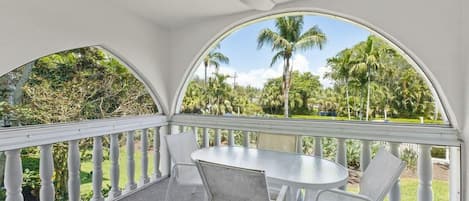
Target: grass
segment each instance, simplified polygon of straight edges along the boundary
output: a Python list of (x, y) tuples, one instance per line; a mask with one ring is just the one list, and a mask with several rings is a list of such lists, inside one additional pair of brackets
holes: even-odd
[[(296, 119), (301, 119), (322, 120), (329, 120), (342, 121), (346, 121), (349, 119), (346, 117), (337, 117), (329, 116), (309, 115), (292, 115), (291, 118)], [(420, 124), (420, 119), (416, 118), (417, 119), (399, 118), (388, 118), (388, 121), (394, 123), (405, 123), (416, 124)], [(425, 124), (443, 124), (445, 123), (441, 120), (432, 120), (426, 119), (424, 120)], [(384, 121), (384, 118), (376, 118), (370, 120), (374, 121)], [(274, 117), (279, 118), (283, 118), (283, 115), (271, 115)], [(358, 120), (353, 119), (356, 121)]]
[[(91, 177), (92, 177), (91, 173), (93, 169), (93, 163), (90, 159), (89, 161), (81, 161), (81, 180), (82, 182), (80, 191), (82, 195), (92, 191), (92, 181)], [(119, 187), (124, 190), (128, 180), (127, 173), (127, 153), (125, 148), (120, 148), (119, 161)], [(110, 176), (111, 160), (104, 160), (102, 164), (103, 176), (103, 188), (105, 188), (109, 185), (110, 187)], [(141, 165), (142, 153), (136, 149), (134, 157), (135, 163), (135, 181), (137, 184), (140, 182), (141, 174)], [(149, 152), (148, 155), (148, 173), (150, 177), (153, 173), (153, 154)]]
[[(414, 178), (401, 178), (400, 185), (401, 183), (401, 201), (413, 201), (417, 200), (418, 183), (418, 179)], [(436, 201), (448, 201), (449, 199), (449, 188), (448, 181), (438, 180), (434, 180), (432, 181), (433, 187), (433, 200)], [(352, 186), (347, 189), (348, 191), (353, 192), (358, 192), (358, 186)], [(388, 198), (386, 198), (385, 201), (388, 201)]]

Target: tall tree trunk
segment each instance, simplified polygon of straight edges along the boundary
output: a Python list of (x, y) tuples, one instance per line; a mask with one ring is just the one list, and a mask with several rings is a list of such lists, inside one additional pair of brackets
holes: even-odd
[(23, 88), (29, 78), (30, 75), (32, 71), (32, 69), (34, 65), (34, 61), (25, 65), (20, 79), (16, 85), (15, 84), (15, 88), (12, 94), (13, 94), (13, 101), (14, 105), (16, 105), (20, 103), (23, 96)]
[(364, 88), (360, 87), (360, 103), (359, 116), (359, 120), (363, 120), (363, 89)]
[(347, 106), (348, 120), (351, 120), (351, 113), (350, 109), (349, 96), (348, 83), (348, 79), (346, 82), (346, 87), (345, 85), (346, 89), (346, 100)]
[(370, 120), (369, 119), (370, 102), (370, 97), (371, 87), (370, 83), (371, 85), (371, 78), (370, 69), (368, 69), (367, 75), (368, 73), (367, 80), (368, 78), (367, 84), (368, 82), (367, 91), (367, 95), (366, 112), (366, 121)]
[(5, 162), (6, 158), (5, 157), (4, 152), (0, 152), (0, 187), (3, 182), (4, 180), (4, 174)]
[(207, 81), (207, 70), (208, 66), (206, 65), (204, 65), (204, 89), (206, 89)]
[(289, 98), (290, 80), (289, 70), (290, 68), (290, 62), (288, 57), (286, 60), (286, 62), (283, 73), (284, 81), (284, 90), (283, 88), (284, 94), (284, 117), (287, 118), (289, 117)]

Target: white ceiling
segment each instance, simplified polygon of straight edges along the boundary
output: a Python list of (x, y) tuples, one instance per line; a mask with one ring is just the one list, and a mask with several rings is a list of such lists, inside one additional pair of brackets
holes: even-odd
[[(232, 14), (247, 11), (252, 9), (242, 3), (238, 0), (139, 0), (135, 1), (123, 0), (111, 0), (109, 2), (114, 4), (139, 16), (143, 17), (163, 26), (175, 27), (194, 22), (209, 17), (213, 17)], [(293, 0), (272, 0), (278, 4)]]

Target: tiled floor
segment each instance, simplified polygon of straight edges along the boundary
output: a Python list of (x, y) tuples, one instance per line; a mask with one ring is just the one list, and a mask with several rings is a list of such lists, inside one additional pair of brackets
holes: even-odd
[[(145, 189), (123, 198), (119, 201), (164, 201), (169, 179), (165, 179), (165, 180), (147, 187)], [(192, 193), (194, 191), (191, 187), (183, 189), (179, 186), (176, 193), (172, 193), (172, 198), (168, 201), (203, 201), (203, 193), (199, 191)]]

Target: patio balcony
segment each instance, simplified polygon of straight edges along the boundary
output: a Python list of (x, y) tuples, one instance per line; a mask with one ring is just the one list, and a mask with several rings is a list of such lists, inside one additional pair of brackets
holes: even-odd
[[(9, 128), (1, 128), (0, 133), (0, 150), (6, 154), (5, 176), (4, 180), (8, 201), (23, 201), (22, 188), (23, 179), (21, 149), (32, 147), (40, 147), (40, 200), (54, 200), (54, 166), (52, 149), (54, 144), (63, 142), (68, 144), (68, 200), (80, 201), (80, 159), (79, 140), (93, 138), (92, 157), (93, 168), (92, 175), (92, 200), (163, 200), (171, 164), (166, 145), (163, 140), (165, 135), (187, 131), (197, 131), (202, 148), (212, 146), (241, 146), (250, 147), (267, 146), (273, 141), (265, 141), (264, 145), (260, 142), (253, 144), (251, 137), (267, 133), (271, 138), (276, 135), (287, 136), (294, 136), (294, 150), (303, 155), (304, 138), (314, 138), (314, 156), (322, 157), (323, 149), (321, 141), (324, 137), (336, 139), (336, 163), (347, 165), (346, 140), (352, 139), (361, 141), (360, 166), (365, 168), (372, 158), (371, 142), (379, 142), (383, 146), (387, 146), (392, 153), (398, 156), (401, 145), (407, 143), (418, 144), (418, 159), (417, 163), (418, 181), (418, 188), (415, 194), (419, 201), (428, 201), (433, 199), (432, 182), (432, 166), (431, 147), (436, 145), (446, 147), (450, 150), (449, 163), (449, 200), (460, 200), (460, 158), (459, 151), (460, 145), (455, 128), (441, 126), (349, 122), (254, 118), (244, 117), (224, 117), (189, 115), (176, 115), (170, 118), (160, 115), (128, 117), (86, 121), (75, 123)], [(103, 149), (104, 145), (109, 146), (109, 155), (110, 165), (109, 174), (111, 188), (106, 199), (102, 193), (104, 177), (109, 175), (103, 175)], [(389, 201), (401, 201), (401, 187), (398, 181), (389, 194)], [(125, 164), (119, 164), (120, 152), (119, 137), (125, 137)], [(124, 185), (119, 183), (121, 165), (125, 165), (127, 181), (124, 190), (120, 187)], [(136, 178), (136, 163), (140, 169), (140, 177)], [(141, 160), (136, 160), (137, 151), (140, 156)], [(109, 139), (109, 143), (103, 143), (103, 139)]]

